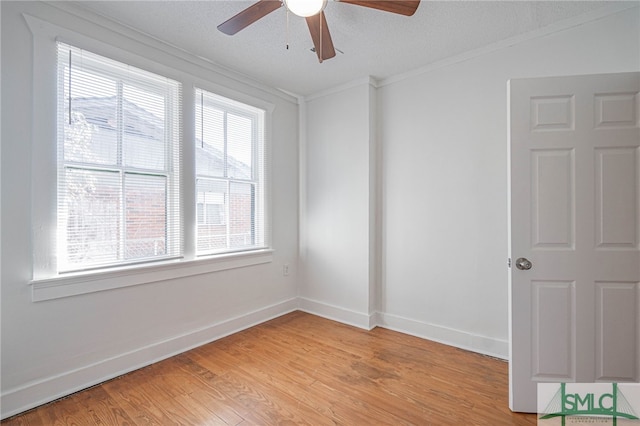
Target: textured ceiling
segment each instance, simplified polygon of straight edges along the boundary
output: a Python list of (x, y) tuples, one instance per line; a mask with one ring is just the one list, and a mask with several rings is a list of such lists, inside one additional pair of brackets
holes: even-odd
[[(74, 6), (94, 12), (224, 67), (276, 88), (300, 95), (308, 95), (367, 76), (382, 79), (423, 67), (438, 61), (554, 24), (586, 14), (592, 14), (603, 8), (621, 7), (622, 2), (566, 1), (531, 2), (527, 1), (422, 1), (415, 15), (407, 17), (329, 0), (325, 12), (334, 44), (338, 52), (337, 56), (320, 64), (311, 50), (312, 42), (304, 19), (290, 14), (287, 25), (287, 14), (284, 8), (277, 10), (233, 36), (228, 36), (215, 29), (218, 25), (253, 3), (245, 1), (88, 1), (74, 2)], [(638, 1), (627, 4), (639, 5)]]

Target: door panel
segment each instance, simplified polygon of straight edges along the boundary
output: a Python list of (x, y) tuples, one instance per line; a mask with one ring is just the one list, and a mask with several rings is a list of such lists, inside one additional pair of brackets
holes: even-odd
[(532, 281), (533, 293), (532, 297), (533, 313), (532, 331), (533, 335), (533, 367), (532, 376), (537, 380), (558, 381), (562, 379), (573, 379), (575, 370), (574, 362), (575, 352), (575, 283), (571, 281)]
[(637, 359), (640, 354), (636, 351), (638, 347), (637, 325), (639, 317), (638, 306), (638, 283), (606, 282), (597, 282), (596, 313), (596, 372), (596, 380), (609, 382), (632, 381), (636, 380)]
[(634, 128), (638, 126), (637, 116), (638, 98), (638, 93), (634, 92), (621, 93), (595, 94), (595, 109), (596, 129)]
[(629, 249), (634, 250), (638, 245), (638, 202), (637, 189), (634, 183), (638, 174), (638, 148), (627, 147), (629, 148), (596, 148), (596, 241), (598, 250), (610, 248), (615, 249)]
[(541, 249), (553, 249), (574, 250), (574, 209), (575, 199), (573, 178), (574, 174), (574, 165), (573, 150), (562, 149), (560, 150), (532, 150), (532, 201), (533, 215), (532, 219), (533, 247)]
[(530, 99), (531, 109), (531, 128), (534, 132), (574, 130), (575, 114), (574, 97), (571, 95), (560, 95), (556, 96), (532, 96)]
[(510, 314), (510, 408), (515, 411), (536, 412), (536, 386), (538, 382), (639, 381), (640, 374), (640, 200), (640, 73), (511, 80), (509, 84), (510, 209), (509, 214), (510, 258), (528, 258), (532, 265), (530, 270), (511, 267), (509, 284)]

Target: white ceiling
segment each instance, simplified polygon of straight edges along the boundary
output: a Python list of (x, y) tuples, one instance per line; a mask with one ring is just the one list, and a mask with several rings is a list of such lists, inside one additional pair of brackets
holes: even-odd
[[(623, 2), (566, 1), (422, 1), (415, 15), (407, 17), (329, 0), (325, 12), (335, 47), (343, 52), (321, 64), (310, 49), (313, 45), (304, 19), (290, 14), (288, 27), (285, 8), (277, 10), (231, 37), (217, 31), (216, 26), (252, 4), (251, 1), (219, 1), (92, 1), (74, 2), (75, 6), (94, 12), (214, 63), (275, 88), (299, 95), (308, 95), (368, 76), (381, 79), (411, 71), (477, 49), (553, 25), (579, 22), (581, 16), (594, 16), (613, 7), (620, 8)], [(628, 3), (638, 5), (638, 1)]]

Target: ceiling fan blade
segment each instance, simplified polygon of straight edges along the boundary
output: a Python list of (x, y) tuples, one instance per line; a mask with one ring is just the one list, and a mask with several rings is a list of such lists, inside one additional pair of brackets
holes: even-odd
[(321, 63), (325, 60), (334, 57), (336, 54), (335, 50), (327, 24), (326, 18), (324, 12), (320, 12), (319, 14), (305, 18), (310, 32), (319, 61)]
[(279, 0), (261, 0), (240, 12), (217, 27), (222, 32), (228, 35), (233, 35), (265, 16), (281, 7), (283, 3)]
[(412, 16), (415, 12), (420, 4), (420, 0), (410, 0), (406, 1), (392, 0), (384, 0), (380, 1), (376, 0), (335, 0), (345, 3), (357, 5), (407, 16)]

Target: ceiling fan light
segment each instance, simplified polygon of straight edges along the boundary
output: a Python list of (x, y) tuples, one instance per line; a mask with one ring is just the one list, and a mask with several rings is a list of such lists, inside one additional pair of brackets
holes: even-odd
[(285, 5), (287, 9), (296, 15), (302, 17), (306, 17), (313, 16), (321, 12), (324, 8), (328, 0), (284, 0)]

